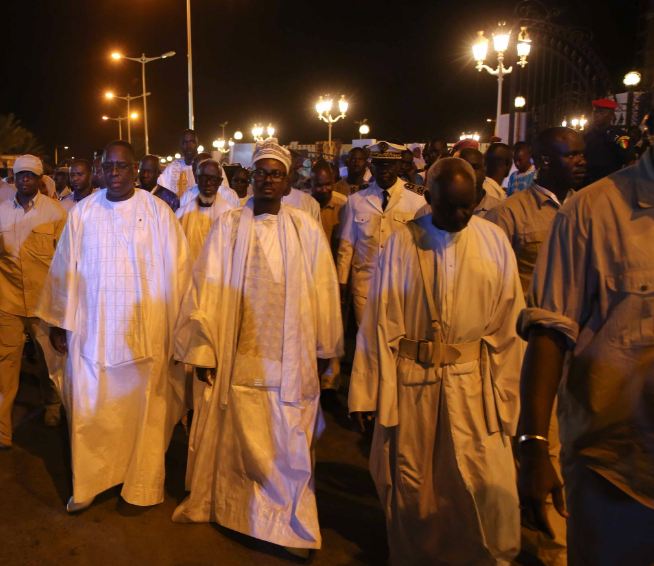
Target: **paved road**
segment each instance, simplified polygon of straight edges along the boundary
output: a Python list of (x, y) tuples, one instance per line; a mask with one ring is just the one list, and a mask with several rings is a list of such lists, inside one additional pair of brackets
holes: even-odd
[[(273, 545), (254, 540), (211, 524), (173, 524), (170, 517), (176, 505), (184, 496), (183, 478), (185, 469), (186, 437), (180, 426), (176, 429), (167, 457), (166, 498), (161, 505), (143, 510), (125, 504), (119, 497), (119, 489), (115, 488), (99, 496), (91, 508), (77, 515), (67, 515), (64, 505), (70, 494), (70, 473), (66, 427), (48, 429), (42, 423), (42, 411), (36, 378), (28, 373), (23, 375), (15, 411), (16, 419), (15, 445), (13, 449), (0, 452), (0, 565), (89, 565), (94, 566), (131, 564), (184, 565), (286, 565), (299, 562)], [(317, 446), (316, 485), (323, 546), (308, 562), (313, 565), (329, 565), (384, 564), (387, 556), (384, 522), (367, 469), (366, 444), (358, 433), (351, 430), (343, 412), (326, 413), (327, 427)]]

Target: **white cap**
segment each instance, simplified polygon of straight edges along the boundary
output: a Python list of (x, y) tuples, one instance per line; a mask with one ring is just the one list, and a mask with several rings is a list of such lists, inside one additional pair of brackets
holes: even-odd
[(14, 175), (15, 174), (26, 171), (31, 172), (39, 176), (43, 175), (43, 167), (41, 159), (31, 154), (26, 154), (17, 158), (13, 166)]

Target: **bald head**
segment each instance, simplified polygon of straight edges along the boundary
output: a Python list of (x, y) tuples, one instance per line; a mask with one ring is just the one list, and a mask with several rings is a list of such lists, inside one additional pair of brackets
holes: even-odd
[(425, 194), (426, 199), (432, 207), (432, 222), (438, 228), (450, 232), (458, 232), (466, 227), (473, 213), (477, 200), (476, 179), (475, 172), (468, 162), (460, 158), (442, 158), (432, 165), (427, 176), (427, 186), (428, 190)]
[(199, 174), (198, 169), (198, 165), (203, 161), (208, 159), (212, 159), (212, 155), (207, 152), (200, 152), (193, 157), (192, 163), (192, 167), (195, 179), (197, 184), (197, 178)]
[(497, 183), (501, 185), (503, 181), (508, 175), (511, 169), (513, 153), (510, 147), (506, 144), (497, 142), (499, 143), (492, 143), (487, 150), (485, 156), (486, 175), (494, 179)]

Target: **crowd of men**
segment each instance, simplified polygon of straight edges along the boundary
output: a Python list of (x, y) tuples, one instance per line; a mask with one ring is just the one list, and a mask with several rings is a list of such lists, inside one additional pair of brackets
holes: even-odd
[[(138, 507), (164, 501), (165, 454), (175, 425), (188, 423), (187, 498), (174, 510), (174, 522), (217, 522), (226, 528), (276, 544), (302, 559), (322, 546), (314, 488), (314, 446), (324, 427), (320, 402), (347, 390), (349, 416), (363, 432), (373, 428), (369, 467), (385, 514), (391, 564), (507, 564), (644, 565), (654, 563), (654, 178), (654, 155), (649, 149), (638, 159), (610, 129), (611, 101), (599, 100), (588, 140), (615, 154), (615, 162), (597, 178), (588, 178), (591, 161), (607, 169), (607, 158), (587, 155), (584, 135), (565, 127), (547, 128), (531, 143), (492, 143), (483, 154), (470, 139), (449, 148), (442, 140), (429, 141), (418, 155), (402, 144), (387, 141), (349, 151), (343, 171), (327, 155), (313, 160), (288, 150), (272, 138), (256, 143), (251, 169), (222, 163), (199, 151), (195, 131), (184, 131), (180, 157), (160, 172), (156, 155), (137, 159), (129, 142), (111, 141), (97, 160), (76, 159), (48, 177), (38, 156), (20, 155), (13, 166), (13, 184), (0, 184), (0, 448), (12, 446), (12, 417), (26, 335), (42, 350), (49, 374), (43, 381), (46, 425), (57, 426), (63, 408), (70, 435), (73, 491), (66, 507), (73, 514), (89, 507), (99, 493), (119, 484), (123, 500)], [(350, 311), (358, 329), (349, 379), (342, 367)]]

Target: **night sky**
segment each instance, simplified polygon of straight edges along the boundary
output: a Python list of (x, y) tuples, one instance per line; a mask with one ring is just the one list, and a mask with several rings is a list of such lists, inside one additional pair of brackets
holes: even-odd
[[(495, 114), (496, 81), (475, 71), (469, 48), (477, 29), (491, 29), (498, 19), (511, 20), (515, 2), (469, 0), (465, 2), (424, 1), (387, 2), (366, 0), (320, 2), (285, 0), (192, 0), (196, 130), (205, 147), (221, 134), (218, 123), (229, 119), (228, 134), (239, 128), (247, 134), (255, 121), (274, 123), (284, 144), (294, 139), (307, 143), (326, 138), (326, 126), (317, 120), (313, 107), (319, 93), (346, 94), (351, 104), (347, 118), (334, 126), (334, 136), (348, 141), (357, 135), (354, 120), (368, 118), (374, 137), (417, 141), (443, 134), (452, 140), (460, 131), (483, 128), (486, 118)], [(0, 101), (0, 113), (14, 112), (50, 152), (54, 144), (69, 145), (75, 156), (87, 155), (117, 135), (116, 122), (102, 122), (101, 115), (124, 115), (123, 101), (106, 102), (101, 95), (108, 88), (119, 94), (140, 94), (140, 65), (130, 61), (112, 62), (108, 54), (116, 49), (130, 56), (157, 55), (174, 49), (176, 57), (147, 64), (151, 151), (162, 155), (175, 152), (180, 131), (187, 126), (185, 0), (4, 0), (0, 9), (3, 30), (0, 41), (4, 75)], [(559, 3), (565, 12), (557, 21), (588, 27), (594, 34), (597, 49), (618, 81), (636, 62), (637, 0), (611, 0), (591, 3), (577, 0)], [(132, 129), (137, 150), (142, 148), (142, 121)]]

